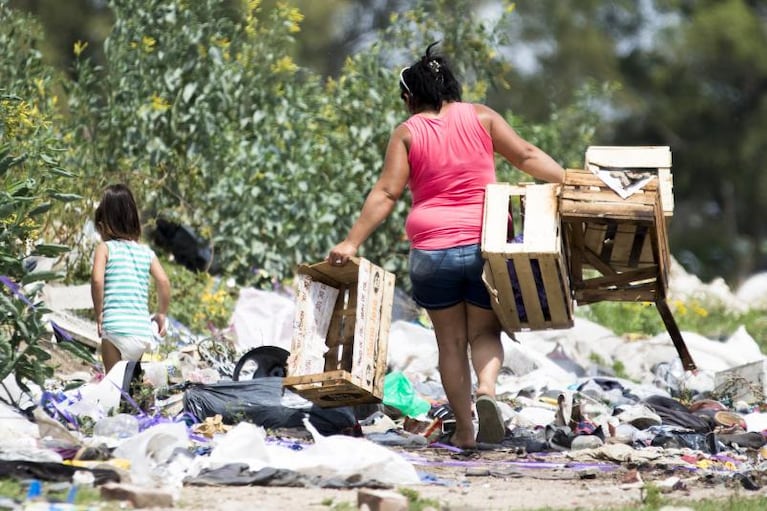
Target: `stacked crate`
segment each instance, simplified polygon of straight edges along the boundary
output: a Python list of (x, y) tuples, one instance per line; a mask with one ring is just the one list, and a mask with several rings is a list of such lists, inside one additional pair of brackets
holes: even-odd
[[(570, 267), (571, 282), (577, 303), (585, 304), (603, 300), (618, 301), (654, 301), (661, 295), (665, 295), (668, 280), (669, 254), (665, 219), (657, 180), (651, 181), (640, 191), (622, 200), (594, 174), (585, 170), (568, 169), (560, 200), (560, 211)], [(598, 278), (583, 274), (585, 269), (594, 269), (600, 274)]]
[(633, 171), (648, 172), (656, 176), (657, 180), (655, 186), (660, 190), (663, 213), (665, 217), (672, 217), (674, 208), (673, 183), (671, 171), (671, 152), (669, 146), (589, 146), (586, 151), (584, 169), (595, 173), (613, 170), (620, 172)]
[[(639, 301), (655, 303), (685, 368), (692, 371), (696, 368), (666, 301), (667, 297), (670, 260), (667, 225), (673, 213), (673, 200), (671, 174), (671, 155), (668, 147), (612, 147), (598, 146), (587, 149), (585, 170), (568, 169), (561, 192), (559, 207), (570, 282), (576, 302), (580, 305), (602, 301)], [(645, 176), (639, 185), (625, 193), (616, 192), (614, 183), (605, 182), (604, 173), (620, 177), (622, 172)]]

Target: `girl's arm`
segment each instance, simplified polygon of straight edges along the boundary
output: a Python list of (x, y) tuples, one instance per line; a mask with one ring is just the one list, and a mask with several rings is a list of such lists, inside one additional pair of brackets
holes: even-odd
[(105, 279), (105, 269), (108, 256), (108, 248), (106, 244), (102, 242), (95, 248), (91, 279), (91, 291), (99, 338), (103, 333), (102, 327), (103, 315), (104, 285)]
[(153, 320), (157, 323), (158, 327), (159, 335), (164, 336), (166, 332), (166, 317), (168, 310), (171, 294), (171, 288), (169, 279), (160, 262), (157, 257), (154, 257), (151, 263), (150, 272), (155, 281), (157, 293), (158, 305), (158, 312), (153, 316)]

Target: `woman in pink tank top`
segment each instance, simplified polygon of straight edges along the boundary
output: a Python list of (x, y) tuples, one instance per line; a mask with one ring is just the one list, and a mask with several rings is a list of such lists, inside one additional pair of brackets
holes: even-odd
[[(407, 187), (411, 189), (412, 203), (405, 227), (411, 246), (409, 269), (415, 301), (426, 310), (434, 327), (439, 354), (439, 369), (443, 387), (455, 418), (455, 429), (450, 440), (453, 445), (466, 449), (476, 448), (476, 442), (501, 443), (507, 430), (495, 400), (496, 381), (503, 362), (500, 325), (491, 307), (488, 293), (481, 279), (483, 263), (480, 247), (485, 186), (495, 181), (494, 153), (498, 153), (518, 168), (539, 180), (558, 183), (564, 181), (564, 169), (548, 155), (519, 136), (500, 114), (487, 106), (461, 102), (461, 88), (444, 57), (432, 53), (434, 42), (420, 59), (400, 72), (400, 92), (411, 117), (392, 131), (386, 152), (382, 173), (363, 204), (360, 215), (344, 240), (331, 250), (327, 259), (333, 264), (344, 265), (358, 248), (389, 215)], [(472, 405), (476, 408), (480, 430), (475, 434), (472, 418)], [(472, 390), (471, 367), (477, 376), (477, 388)]]

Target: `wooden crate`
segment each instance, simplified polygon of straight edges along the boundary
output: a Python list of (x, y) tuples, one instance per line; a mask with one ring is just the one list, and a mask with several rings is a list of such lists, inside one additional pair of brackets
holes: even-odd
[(297, 273), (296, 311), (294, 319), (291, 353), (288, 362), (288, 374), (282, 385), (320, 406), (331, 407), (380, 402), (383, 396), (383, 381), (385, 376), (395, 279), (393, 274), (363, 258), (354, 258), (341, 268), (325, 262), (300, 266)]
[(666, 225), (669, 218), (663, 208), (663, 198), (658, 179), (652, 179), (641, 190), (623, 199), (595, 174), (587, 170), (567, 169), (564, 183), (561, 190), (559, 209), (571, 286), (575, 300), (579, 305), (603, 301), (635, 301), (654, 302), (669, 333), (685, 369), (695, 370), (696, 366), (689, 353), (666, 301), (670, 255)]
[(585, 154), (585, 164), (584, 169), (592, 172), (626, 170), (649, 171), (657, 176), (657, 182), (655, 186), (660, 190), (663, 208), (664, 216), (669, 217), (673, 215), (674, 206), (673, 193), (673, 181), (671, 171), (671, 152), (669, 146), (589, 146)]
[[(506, 332), (570, 327), (573, 323), (573, 303), (564, 259), (557, 199), (559, 186), (554, 184), (513, 186), (507, 183), (489, 184), (486, 189), (482, 238), (482, 253), (486, 261), (483, 276), (487, 288), (490, 293), (492, 306)], [(515, 235), (512, 218), (515, 210), (521, 218), (521, 240)]]
[[(583, 304), (601, 300), (654, 301), (667, 287), (670, 258), (665, 216), (657, 180), (650, 182), (640, 191), (625, 199), (617, 195), (596, 175), (588, 171), (577, 169), (567, 169), (565, 182), (561, 191), (559, 209), (564, 230), (565, 244), (568, 250), (571, 282), (577, 303)], [(583, 268), (596, 269), (603, 277), (583, 280)]]

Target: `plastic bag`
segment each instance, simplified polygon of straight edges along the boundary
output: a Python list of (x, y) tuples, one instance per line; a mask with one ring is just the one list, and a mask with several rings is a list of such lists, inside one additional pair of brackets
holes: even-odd
[(427, 413), (431, 407), (429, 403), (418, 395), (409, 379), (401, 372), (396, 371), (386, 374), (384, 381), (384, 390), (383, 403), (398, 409), (405, 415), (412, 417), (417, 417)]
[(283, 427), (302, 427), (304, 415), (308, 413), (310, 421), (323, 434), (341, 433), (354, 427), (357, 422), (351, 407), (321, 408), (303, 399), (303, 408), (287, 407), (283, 401), (282, 377), (264, 377), (250, 380), (234, 382), (230, 381), (222, 381), (211, 384), (191, 384), (184, 392), (184, 410), (192, 414), (200, 421), (218, 414), (222, 416), (223, 422), (227, 424), (235, 424), (244, 420), (248, 420), (259, 426), (272, 429)]

